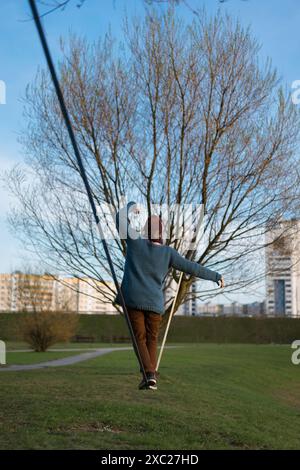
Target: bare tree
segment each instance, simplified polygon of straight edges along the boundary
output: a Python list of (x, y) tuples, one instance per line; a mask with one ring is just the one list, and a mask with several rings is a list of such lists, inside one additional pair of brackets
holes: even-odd
[[(221, 272), (227, 279), (227, 292), (247, 288), (266, 274), (260, 258), (265, 245), (264, 234), (285, 217), (298, 214), (299, 186), (297, 149), (299, 134), (299, 113), (279, 83), (270, 61), (261, 64), (258, 45), (251, 32), (221, 13), (209, 19), (202, 10), (187, 26), (170, 8), (165, 15), (150, 11), (143, 21), (124, 22), (127, 46), (116, 50), (111, 36), (92, 44), (73, 35), (67, 45), (61, 41), (63, 59), (59, 66), (60, 79), (96, 203), (107, 202), (117, 209), (122, 195), (126, 194), (149, 207), (153, 203), (201, 203), (205, 208), (204, 237), (197, 251), (183, 251), (186, 256)], [(95, 231), (77, 166), (47, 72), (40, 70), (34, 83), (28, 87), (25, 98), (26, 127), (22, 139), (26, 152), (30, 178), (24, 169), (16, 167), (7, 178), (10, 189), (19, 200), (20, 206), (11, 212), (9, 220), (13, 229), (28, 246), (51, 265), (66, 272), (104, 281), (109, 277), (108, 267)], [(119, 276), (122, 270), (125, 247), (124, 242), (116, 241), (110, 245)], [(180, 288), (177, 307), (187, 298), (193, 278), (185, 277)], [(182, 240), (175, 240), (173, 226), (169, 242), (183, 252)], [(201, 290), (201, 299), (217, 294), (216, 289)], [(104, 294), (112, 300), (114, 292)]]
[[(39, 0), (40, 1), (38, 3), (42, 6), (46, 6), (46, 10), (39, 16), (43, 17), (46, 16), (58, 10), (63, 11), (67, 8), (67, 6), (73, 1), (71, 0), (55, 0), (49, 1)], [(85, 2), (87, 0), (76, 0), (75, 4), (77, 8), (81, 8)]]
[[(40, 14), (41, 18), (49, 15), (57, 11), (64, 11), (71, 3), (75, 4), (77, 8), (81, 8), (86, 2), (86, 0), (75, 0), (74, 2), (71, 0), (39, 0), (38, 2), (42, 7), (46, 7)], [(183, 4), (194, 14), (198, 15), (200, 13), (191, 6), (188, 0), (141, 0), (147, 5), (154, 6), (152, 5), (168, 4), (172, 6), (177, 6)], [(216, 0), (217, 3), (224, 4), (230, 0)], [(246, 2), (249, 0), (238, 0), (241, 1)], [(111, 0), (115, 3), (116, 0)]]
[(21, 319), (20, 328), (25, 341), (29, 343), (35, 351), (40, 352), (46, 351), (50, 346), (58, 342), (64, 342), (68, 341), (74, 336), (78, 323), (78, 316), (70, 312), (68, 303), (68, 299), (58, 305), (55, 298), (53, 286), (53, 280), (52, 276), (38, 273), (34, 273), (29, 269), (25, 272), (19, 272), (15, 273), (15, 284), (13, 291), (14, 301), (18, 310), (27, 314)]
[[(86, 0), (75, 0), (74, 2), (71, 0), (46, 0), (48, 1), (43, 0), (39, 0), (38, 4), (39, 3), (42, 7), (46, 7), (46, 10), (42, 12), (40, 16), (43, 17), (48, 15), (56, 11), (64, 11), (71, 3), (75, 4), (77, 8), (81, 8), (85, 4)], [(173, 5), (177, 5), (182, 2), (187, 4), (186, 0), (142, 0), (146, 4), (151, 5), (157, 3), (157, 4), (162, 3), (168, 3)], [(115, 4), (115, 0), (111, 0), (114, 2)], [(222, 0), (217, 0), (220, 1)]]
[(70, 341), (73, 336), (75, 335), (78, 323), (78, 315), (49, 310), (44, 310), (42, 311), (35, 311), (23, 317), (21, 321), (21, 328), (24, 340), (37, 352), (44, 352), (51, 346), (59, 342), (65, 342)]

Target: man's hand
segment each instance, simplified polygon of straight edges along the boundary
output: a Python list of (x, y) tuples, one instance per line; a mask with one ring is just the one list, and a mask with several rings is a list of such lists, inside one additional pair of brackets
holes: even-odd
[(224, 278), (222, 276), (221, 278), (218, 282), (219, 287), (224, 288), (225, 286)]

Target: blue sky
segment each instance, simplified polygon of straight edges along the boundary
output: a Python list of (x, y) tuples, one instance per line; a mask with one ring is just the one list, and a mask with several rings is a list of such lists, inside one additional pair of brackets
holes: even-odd
[[(17, 142), (17, 135), (22, 125), (22, 104), (20, 100), (28, 83), (33, 79), (39, 65), (45, 66), (44, 60), (33, 22), (29, 20), (29, 8), (26, 0), (1, 0), (0, 5), (1, 26), (0, 31), (0, 79), (6, 82), (6, 105), (0, 105), (0, 170), (7, 169), (17, 162), (23, 160), (22, 151)], [(178, 13), (188, 19), (193, 16), (191, 9), (205, 5), (208, 12), (213, 12), (220, 8), (239, 18), (244, 25), (250, 25), (253, 32), (262, 46), (261, 57), (270, 56), (284, 82), (290, 87), (292, 81), (300, 79), (300, 35), (299, 31), (300, 19), (300, 0), (232, 0), (220, 5), (217, 0), (186, 0), (186, 4), (182, 4), (176, 8)], [(143, 15), (145, 11), (145, 3), (141, 0), (87, 0), (81, 9), (76, 8), (77, 0), (73, 0), (65, 11), (58, 11), (46, 17), (44, 22), (50, 47), (54, 56), (58, 57), (59, 52), (58, 41), (60, 36), (66, 37), (70, 31), (85, 35), (88, 39), (94, 39), (104, 34), (109, 26), (116, 37), (122, 38), (122, 20), (125, 10), (129, 16), (136, 14)], [(20, 266), (22, 257), (26, 252), (9, 232), (5, 219), (8, 208), (13, 202), (3, 187), (0, 187), (0, 272), (8, 272)], [(165, 8), (164, 4), (156, 7)]]

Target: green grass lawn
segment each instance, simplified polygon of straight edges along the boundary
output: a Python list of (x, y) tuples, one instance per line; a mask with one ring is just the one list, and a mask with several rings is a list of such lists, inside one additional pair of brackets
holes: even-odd
[(70, 356), (80, 354), (80, 350), (79, 352), (68, 351), (64, 352), (49, 351), (41, 353), (33, 352), (12, 352), (8, 351), (6, 357), (6, 366), (15, 365), (21, 365), (34, 364), (54, 360), (59, 359)]
[(300, 449), (300, 367), (290, 364), (291, 350), (289, 346), (245, 345), (219, 345), (201, 344), (166, 350), (162, 363), (159, 391), (137, 391), (138, 378), (136, 361), (131, 351), (114, 352), (108, 355), (67, 367), (21, 372), (0, 372), (0, 449), (194, 449)]

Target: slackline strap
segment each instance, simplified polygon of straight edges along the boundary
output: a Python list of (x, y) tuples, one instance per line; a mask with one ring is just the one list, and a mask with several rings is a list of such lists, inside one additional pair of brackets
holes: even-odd
[(36, 0), (28, 0), (43, 49), (54, 86), (61, 110), (77, 161), (82, 179), (84, 183), (89, 201), (95, 220), (106, 256), (116, 288), (120, 298), (122, 307), (133, 345), (139, 362), (140, 368), (143, 374), (145, 380), (147, 380), (146, 374), (131, 323), (121, 289), (115, 273), (114, 267), (102, 229), (91, 190), (76, 140), (69, 115), (60, 86), (47, 42), (40, 19), (35, 1)]

